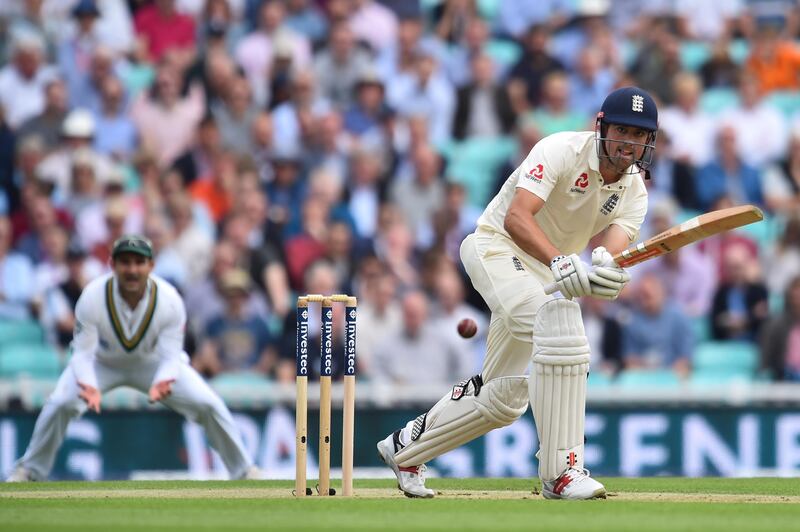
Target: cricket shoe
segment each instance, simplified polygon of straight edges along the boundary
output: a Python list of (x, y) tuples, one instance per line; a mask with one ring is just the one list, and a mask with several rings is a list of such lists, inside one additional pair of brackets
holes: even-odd
[(7, 476), (6, 482), (30, 482), (38, 480), (32, 473), (29, 469), (25, 468), (24, 466), (18, 465), (14, 469), (8, 477)]
[(606, 491), (604, 486), (596, 480), (591, 478), (588, 470), (583, 468), (569, 468), (557, 478), (552, 481), (543, 481), (542, 486), (543, 486), (542, 493), (545, 499), (558, 499), (581, 500), (600, 498), (606, 498)]
[(261, 469), (254, 465), (249, 467), (241, 478), (241, 480), (264, 480), (264, 475)]
[(387, 438), (377, 443), (377, 449), (380, 457), (385, 464), (391, 468), (397, 478), (399, 488), (408, 498), (430, 498), (434, 497), (434, 491), (425, 487), (425, 480), (424, 475), (426, 468), (424, 464), (410, 467), (400, 467), (394, 459), (395, 453), (400, 450), (402, 446), (399, 441), (399, 430), (391, 434)]

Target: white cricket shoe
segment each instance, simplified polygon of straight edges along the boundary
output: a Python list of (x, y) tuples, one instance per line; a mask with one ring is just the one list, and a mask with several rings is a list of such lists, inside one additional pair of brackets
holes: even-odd
[(543, 488), (542, 493), (545, 499), (559, 499), (584, 500), (598, 498), (606, 498), (606, 491), (604, 486), (596, 480), (590, 477), (590, 473), (587, 469), (569, 468), (560, 476), (552, 481), (542, 481)]
[(261, 480), (264, 478), (263, 473), (259, 467), (253, 465), (248, 468), (242, 477), (240, 477), (240, 480)]
[(7, 478), (5, 482), (31, 482), (37, 480), (30, 470), (21, 465), (15, 466), (15, 468)]
[(409, 467), (399, 467), (394, 458), (395, 453), (402, 447), (399, 441), (399, 430), (377, 443), (377, 449), (380, 457), (384, 463), (392, 469), (397, 478), (399, 488), (408, 498), (431, 498), (435, 495), (434, 491), (425, 487), (425, 482), (424, 473), (426, 469), (425, 464)]

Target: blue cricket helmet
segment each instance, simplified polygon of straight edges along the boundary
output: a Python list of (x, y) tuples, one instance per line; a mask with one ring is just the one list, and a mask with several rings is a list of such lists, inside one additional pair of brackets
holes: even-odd
[(627, 142), (632, 145), (640, 145), (644, 147), (642, 157), (634, 161), (636, 167), (640, 170), (645, 172), (645, 179), (649, 178), (649, 168), (653, 161), (658, 125), (658, 113), (656, 103), (650, 94), (640, 88), (630, 86), (617, 89), (610, 93), (604, 101), (598, 114), (595, 133), (596, 137), (596, 146), (598, 158), (611, 160), (615, 165), (619, 164), (616, 158), (606, 153), (605, 144), (608, 124), (614, 124), (641, 128), (650, 132), (645, 143)]

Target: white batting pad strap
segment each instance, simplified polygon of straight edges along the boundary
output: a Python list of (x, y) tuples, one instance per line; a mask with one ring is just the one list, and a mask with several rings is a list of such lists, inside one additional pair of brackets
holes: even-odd
[(545, 482), (557, 478), (573, 463), (573, 467), (583, 463), (582, 449), (584, 434), (586, 383), (590, 358), (588, 340), (585, 335), (579, 305), (569, 300), (557, 299), (544, 304), (534, 320), (534, 346), (532, 375), (529, 384), (529, 393), (540, 442), (539, 461), (539, 475)]
[(472, 382), (457, 399), (453, 399), (454, 394), (448, 393), (425, 414), (410, 422), (413, 440), (395, 455), (395, 460), (400, 467), (420, 465), (464, 444), (496, 428), (507, 426), (524, 414), (527, 409), (527, 376), (509, 376), (496, 378), (482, 385), (475, 397), (475, 387)]

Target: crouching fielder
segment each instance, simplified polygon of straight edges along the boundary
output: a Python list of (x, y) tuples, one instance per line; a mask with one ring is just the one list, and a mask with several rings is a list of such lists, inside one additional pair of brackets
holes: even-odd
[[(512, 174), (478, 221), (478, 229), (461, 243), (461, 258), (472, 282), (492, 312), (485, 360), (480, 374), (460, 382), (431, 409), (378, 443), (379, 455), (395, 471), (401, 490), (409, 497), (432, 497), (435, 493), (424, 486), (424, 463), (496, 428), (511, 424), (525, 412), (530, 401), (539, 438), (539, 472), (545, 498), (586, 499), (605, 496), (605, 489), (583, 466), (585, 399), (590, 354), (579, 305), (571, 299), (586, 296), (615, 299), (630, 276), (613, 262), (612, 255), (628, 247), (636, 239), (647, 208), (647, 194), (641, 175), (651, 163), (657, 130), (657, 110), (652, 97), (639, 88), (626, 86), (607, 95), (593, 131), (556, 133), (541, 140)], [(591, 264), (585, 264), (577, 254), (584, 250), (593, 236), (603, 232), (603, 245), (592, 252)], [(544, 286), (554, 281), (565, 298), (555, 298), (544, 293)], [(532, 357), (530, 377), (524, 375)]]
[(188, 363), (188, 357), (183, 349), (186, 314), (182, 299), (174, 288), (161, 278), (151, 275), (154, 263), (151, 243), (140, 236), (124, 236), (115, 242), (112, 249), (113, 272), (89, 283), (78, 300), (71, 360), (38, 417), (30, 443), (8, 480), (13, 481), (45, 480), (48, 476), (70, 420), (83, 414), (87, 408), (100, 413), (102, 394), (120, 386), (129, 386), (148, 394), (150, 402), (160, 402), (203, 426), (211, 444), (220, 455), (232, 478), (256, 478), (259, 474), (247, 454), (230, 412), (220, 398)]

